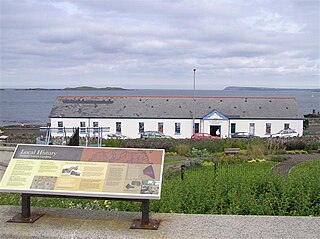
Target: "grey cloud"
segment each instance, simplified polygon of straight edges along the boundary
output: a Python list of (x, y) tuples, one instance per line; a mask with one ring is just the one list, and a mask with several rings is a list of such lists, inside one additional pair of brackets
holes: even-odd
[(215, 87), (214, 79), (220, 78), (220, 82), (235, 85), (240, 80), (251, 85), (259, 85), (269, 82), (273, 85), (285, 85), (287, 81), (305, 87), (298, 78), (307, 79), (309, 85), (318, 86), (317, 70), (319, 46), (319, 18), (318, 1), (249, 1), (212, 1), (208, 0), (178, 1), (161, 0), (151, 1), (104, 1), (92, 0), (58, 1), (44, 0), (36, 3), (31, 0), (11, 1), (3, 0), (1, 11), (1, 64), (2, 80), (9, 86), (22, 87), (27, 78), (36, 85), (46, 84), (46, 80), (57, 79), (51, 83), (58, 86), (72, 85), (90, 80), (93, 85), (102, 82), (113, 82), (124, 87), (133, 83), (137, 88), (144, 87), (152, 79), (163, 83), (163, 88), (174, 87), (184, 87), (186, 78), (190, 77), (190, 69), (197, 68), (203, 83), (198, 84), (203, 87)]
[(68, 28), (64, 28), (60, 29), (53, 29), (47, 30), (40, 32), (38, 38), (40, 42), (49, 43), (59, 43), (66, 44), (74, 42), (81, 40), (80, 37), (81, 39), (82, 34), (80, 29)]

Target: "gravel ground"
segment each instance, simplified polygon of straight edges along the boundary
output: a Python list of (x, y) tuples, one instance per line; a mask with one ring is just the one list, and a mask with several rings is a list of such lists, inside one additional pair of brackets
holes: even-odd
[(131, 238), (148, 239), (152, 238), (173, 239), (196, 239), (217, 238), (222, 239), (227, 238), (264, 239), (279, 238), (284, 239), (299, 238), (318, 239), (320, 234), (320, 218), (304, 217), (283, 217), (261, 216), (237, 216), (215, 215), (156, 214), (152, 214), (150, 218), (162, 220), (158, 230), (129, 229), (133, 219), (137, 218), (141, 218), (141, 213), (98, 210), (99, 211), (92, 211), (77, 209), (39, 208), (32, 208), (33, 212), (38, 213), (45, 213), (45, 215), (32, 224), (22, 223), (7, 223), (6, 220), (20, 212), (20, 207), (12, 206), (0, 206), (0, 238), (87, 238)]

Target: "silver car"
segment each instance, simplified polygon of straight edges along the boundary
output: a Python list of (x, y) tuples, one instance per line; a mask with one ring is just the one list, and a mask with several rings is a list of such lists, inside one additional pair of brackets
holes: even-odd
[(292, 129), (288, 129), (286, 130), (281, 130), (277, 133), (276, 134), (272, 134), (271, 137), (276, 138), (286, 138), (295, 137), (299, 137), (299, 134), (296, 130)]
[(146, 131), (140, 134), (142, 135), (140, 137), (144, 139), (151, 138), (172, 138), (171, 136), (165, 135), (163, 133), (156, 131)]

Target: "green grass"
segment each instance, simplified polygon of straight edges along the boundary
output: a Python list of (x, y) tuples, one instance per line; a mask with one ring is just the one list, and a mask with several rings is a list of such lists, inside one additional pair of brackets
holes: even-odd
[[(220, 164), (215, 172), (213, 164), (205, 164), (208, 166), (189, 169), (186, 170), (183, 182), (180, 174), (166, 170), (164, 173), (161, 200), (151, 200), (150, 210), (154, 212), (177, 213), (214, 214), (255, 215), (265, 215), (320, 216), (320, 159), (303, 163), (293, 168), (288, 177), (282, 178), (278, 175), (271, 173), (270, 170), (277, 163), (268, 161), (262, 162), (224, 164)], [(140, 211), (140, 203), (124, 201), (92, 200), (79, 199), (39, 198), (32, 198), (32, 205), (40, 207), (52, 207), (96, 209), (130, 211)], [(20, 205), (20, 196), (17, 194), (10, 194), (0, 193), (0, 204), (6, 205)]]

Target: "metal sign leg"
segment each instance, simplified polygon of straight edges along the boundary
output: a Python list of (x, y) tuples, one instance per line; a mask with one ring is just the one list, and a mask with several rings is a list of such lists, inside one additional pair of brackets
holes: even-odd
[(144, 229), (157, 230), (159, 226), (160, 222), (160, 220), (154, 219), (150, 219), (149, 216), (149, 200), (142, 200), (142, 218), (140, 219), (134, 219), (130, 229)]
[(16, 215), (12, 218), (10, 218), (7, 222), (27, 223), (32, 223), (45, 214), (31, 214), (31, 204), (30, 202), (31, 196), (27, 194), (22, 194), (22, 212)]
[(30, 218), (31, 216), (31, 211), (30, 196), (26, 194), (22, 194), (22, 213), (21, 213), (23, 218)]

